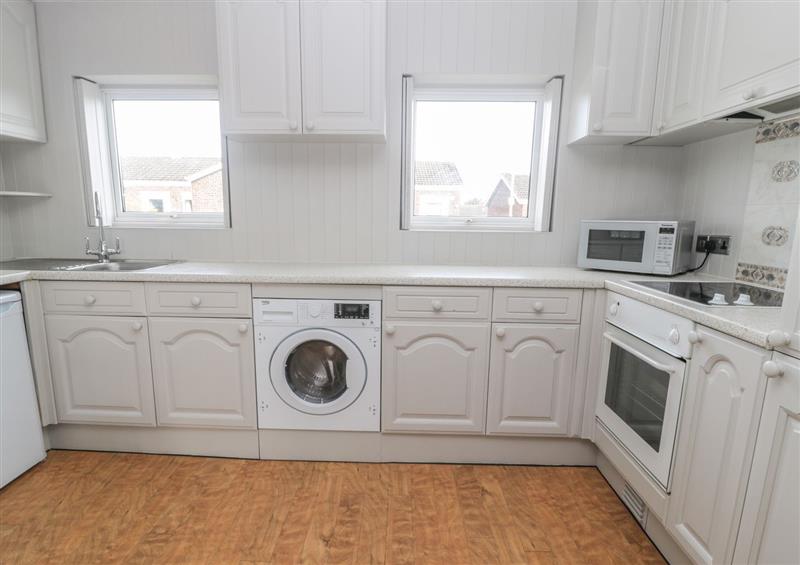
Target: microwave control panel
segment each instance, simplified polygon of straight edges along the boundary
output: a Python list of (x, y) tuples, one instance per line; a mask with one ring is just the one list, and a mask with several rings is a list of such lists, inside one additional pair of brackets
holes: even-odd
[(672, 266), (675, 249), (676, 233), (676, 226), (673, 224), (664, 224), (659, 227), (656, 241), (655, 258), (656, 265), (663, 265), (668, 267)]

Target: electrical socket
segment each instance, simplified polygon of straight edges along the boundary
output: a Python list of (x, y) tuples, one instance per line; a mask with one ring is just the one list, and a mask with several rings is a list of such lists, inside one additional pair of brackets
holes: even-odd
[(700, 235), (697, 237), (696, 252), (703, 253), (707, 251), (710, 244), (710, 253), (715, 254), (729, 255), (730, 251), (730, 244), (731, 236), (704, 235)]

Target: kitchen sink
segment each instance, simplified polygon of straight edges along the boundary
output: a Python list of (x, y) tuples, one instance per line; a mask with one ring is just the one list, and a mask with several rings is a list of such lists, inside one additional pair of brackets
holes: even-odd
[(0, 270), (33, 270), (78, 271), (102, 271), (106, 272), (135, 271), (148, 269), (175, 263), (175, 261), (156, 261), (122, 260), (113, 261), (106, 263), (82, 259), (30, 258), (32, 259), (22, 259), (0, 262)]

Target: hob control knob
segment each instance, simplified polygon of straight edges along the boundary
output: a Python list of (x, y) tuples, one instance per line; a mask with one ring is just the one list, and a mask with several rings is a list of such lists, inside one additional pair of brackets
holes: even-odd
[(678, 328), (673, 328), (669, 331), (668, 335), (668, 339), (672, 344), (677, 345), (680, 341), (680, 332), (676, 329)]
[(615, 316), (618, 314), (619, 310), (619, 303), (612, 303), (609, 307), (609, 313), (611, 316)]

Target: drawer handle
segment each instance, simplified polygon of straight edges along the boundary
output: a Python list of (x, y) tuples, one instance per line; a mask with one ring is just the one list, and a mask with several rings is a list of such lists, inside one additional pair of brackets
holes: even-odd
[(134, 332), (138, 332), (142, 330), (144, 325), (140, 322), (137, 321), (132, 323), (131, 327)]
[(200, 306), (201, 302), (202, 302), (200, 297), (196, 296), (193, 296), (190, 301), (192, 306), (196, 307)]
[(437, 312), (440, 312), (443, 308), (443, 304), (441, 300), (433, 300), (432, 303), (432, 309)]
[(495, 334), (497, 337), (502, 339), (506, 334), (506, 330), (503, 328), (502, 327), (498, 327), (495, 331)]
[(89, 306), (95, 304), (96, 300), (96, 297), (92, 295), (87, 295), (84, 299), (84, 303)]
[(314, 129), (315, 125), (314, 122), (310, 121), (306, 123), (306, 129), (310, 131)]
[(544, 309), (544, 305), (542, 302), (538, 301), (533, 304), (533, 311), (537, 313), (541, 313)]
[(246, 324), (240, 324), (238, 327), (238, 329), (239, 333), (243, 334), (247, 333), (248, 329), (248, 325)]
[(396, 330), (395, 326), (391, 325), (387, 325), (385, 329), (385, 333), (390, 336), (395, 334)]
[(770, 360), (763, 363), (762, 369), (764, 373), (767, 377), (772, 378), (783, 376), (784, 372), (782, 367), (775, 361)]

